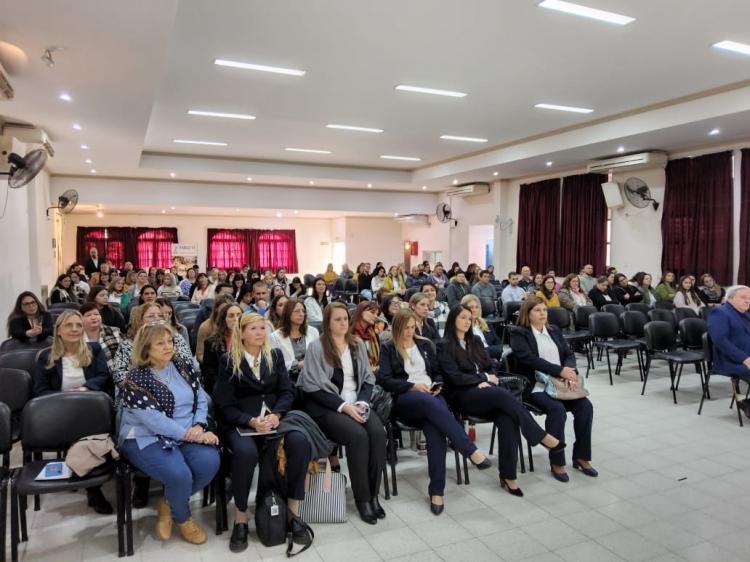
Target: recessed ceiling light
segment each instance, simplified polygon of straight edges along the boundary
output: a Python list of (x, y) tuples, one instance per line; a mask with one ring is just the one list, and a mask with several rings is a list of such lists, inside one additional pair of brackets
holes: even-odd
[(295, 76), (304, 76), (307, 71), (280, 67), (271, 66), (221, 59), (214, 59), (214, 65), (251, 70)]
[(493, 176), (498, 176), (499, 174), (499, 172), (495, 171), (497, 172), (493, 172)]
[(175, 210), (176, 208), (175, 206), (171, 206), (170, 208), (171, 210)]
[(488, 142), (488, 139), (482, 138), (473, 137), (469, 137), (450, 135), (441, 135), (439, 139), (446, 140), (451, 140), (467, 142), (479, 143), (483, 143)]
[(193, 140), (177, 139), (173, 139), (173, 143), (182, 144), (191, 144), (213, 146), (221, 146), (225, 147), (229, 144), (221, 142)]
[(276, 215), (277, 218), (282, 218), (283, 216), (284, 215), (280, 212), (277, 212)]
[(458, 184), (458, 180), (456, 179), (455, 179), (452, 181), (453, 185), (457, 185)]
[(309, 183), (310, 185), (314, 185), (315, 182), (312, 180), (310, 180)]
[(67, 93), (64, 92), (59, 95), (59, 99), (63, 101), (70, 102), (72, 101), (72, 97)]
[(72, 126), (73, 129), (77, 131), (83, 130), (80, 124), (76, 123), (75, 122)]
[(424, 184), (421, 189), (424, 190), (428, 189), (427, 188), (426, 184), (425, 186)]
[(399, 213), (398, 212), (394, 212), (394, 217), (398, 217), (399, 215)]
[(370, 183), (368, 183), (367, 186), (368, 188), (372, 188), (372, 184)]
[(291, 152), (299, 152), (319, 154), (332, 154), (332, 152), (327, 150), (300, 148), (288, 147), (284, 150)]
[(381, 155), (380, 158), (383, 159), (392, 160), (415, 161), (421, 161), (421, 158), (415, 157), (404, 156), (390, 155)]
[(166, 214), (166, 210), (162, 209), (161, 212), (161, 214)]
[(87, 164), (91, 164), (94, 162), (90, 159), (86, 159), (85, 162)]
[(733, 41), (726, 40), (714, 44), (713, 47), (719, 49), (725, 50), (738, 53), (745, 55), (750, 55), (750, 45)]
[(551, 167), (553, 164), (553, 162), (551, 161), (547, 161), (546, 164), (547, 167)]
[(455, 97), (462, 98), (468, 95), (467, 93), (438, 89), (406, 85), (398, 85), (394, 87), (397, 90), (404, 91), (437, 95), (451, 97)]
[(348, 125), (332, 124), (327, 124), (326, 127), (328, 128), (335, 129), (348, 130), (362, 132), (379, 133), (383, 133), (384, 129), (365, 127)]
[(586, 114), (591, 113), (595, 110), (588, 108), (584, 108), (572, 106), (559, 105), (557, 104), (539, 103), (534, 106), (535, 108), (562, 111)]
[(539, 5), (539, 7), (550, 9), (574, 15), (585, 17), (618, 25), (626, 25), (635, 21), (635, 18), (615, 13), (597, 9), (561, 0), (544, 0)]
[(253, 180), (253, 178), (252, 177), (248, 177), (246, 178), (248, 182), (252, 182)]
[(255, 116), (247, 114), (230, 113), (195, 110), (187, 110), (188, 115), (215, 117), (235, 119), (246, 120), (254, 120), (257, 118)]
[(295, 213), (293, 214), (297, 214), (300, 212), (297, 210), (292, 211)]
[(97, 218), (102, 218), (103, 216), (103, 212), (101, 211), (97, 211), (96, 214)]
[(617, 148), (617, 152), (620, 153), (624, 153), (625, 149), (624, 146), (620, 146)]
[(92, 174), (96, 174), (97, 172), (97, 170), (92, 168), (91, 170), (90, 168), (90, 173)]
[(714, 128), (708, 133), (710, 136), (714, 136), (720, 134), (720, 129), (716, 128)]
[(90, 147), (86, 144), (82, 144), (81, 146), (80, 144), (80, 148), (84, 150), (88, 150), (89, 148)]
[(176, 177), (176, 173), (174, 172), (170, 172), (170, 174), (169, 174), (171, 178), (172, 178)]

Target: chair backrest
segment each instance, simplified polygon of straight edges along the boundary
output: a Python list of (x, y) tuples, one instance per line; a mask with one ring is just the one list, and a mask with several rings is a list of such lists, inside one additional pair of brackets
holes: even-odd
[(549, 324), (556, 326), (563, 331), (567, 330), (570, 326), (570, 315), (566, 308), (559, 307), (548, 307), (547, 310), (548, 320)]
[[(12, 447), (11, 410), (7, 404), (0, 402), (0, 455), (4, 455), (10, 451)], [(5, 510), (5, 505), (1, 507)]]
[(517, 317), (517, 313), (520, 309), (522, 303), (514, 301), (504, 303), (503, 310), (503, 320), (507, 323), (511, 323), (515, 324)]
[(0, 344), (0, 353), (16, 350), (31, 349), (39, 349), (51, 346), (52, 344), (52, 337), (47, 337), (44, 341), (40, 342), (32, 341), (28, 342), (24, 342), (17, 339), (11, 338), (4, 341)]
[[(404, 301), (408, 302), (409, 300), (413, 295), (421, 290), (421, 287), (412, 287), (406, 290), (404, 297)], [(483, 314), (484, 316), (484, 311)]]
[(194, 320), (196, 318), (200, 311), (199, 309), (194, 309), (183, 309), (176, 313), (177, 318), (180, 323), (185, 323), (186, 320), (190, 319)]
[(347, 279), (345, 283), (345, 288), (346, 292), (351, 293), (358, 293), (358, 286), (357, 282), (353, 279)]
[(346, 284), (345, 279), (341, 278), (342, 277), (337, 277), (334, 283), (333, 290), (337, 292), (341, 292), (345, 291), (345, 288)]
[(644, 326), (648, 321), (648, 317), (643, 312), (636, 310), (627, 310), (620, 316), (624, 334), (631, 337), (644, 337)]
[(676, 318), (672, 310), (660, 309), (661, 308), (656, 308), (649, 311), (648, 316), (651, 321), (658, 321), (667, 322), (671, 324), (674, 330), (676, 330), (677, 326)]
[(702, 349), (703, 344), (702, 339), (703, 334), (707, 332), (707, 325), (706, 321), (700, 318), (685, 318), (680, 321), (678, 326), (679, 328), (680, 339), (683, 346), (687, 349)]
[(602, 306), (602, 311), (612, 313), (619, 319), (622, 314), (626, 311), (625, 307), (620, 304), (616, 304), (610, 303), (611, 304), (606, 304)]
[(175, 314), (181, 311), (193, 309), (199, 309), (199, 305), (193, 303), (188, 301), (176, 301), (172, 303)]
[(480, 298), (481, 312), (484, 318), (496, 315), (495, 301), (487, 298)]
[(631, 311), (638, 311), (642, 313), (647, 316), (651, 308), (648, 304), (642, 303), (630, 303), (625, 306), (626, 310)]
[(616, 315), (610, 312), (595, 312), (588, 317), (590, 331), (592, 336), (596, 338), (613, 338), (617, 336), (620, 331), (620, 326), (619, 321)]
[(97, 434), (111, 434), (114, 429), (113, 403), (105, 392), (63, 392), (37, 397), (26, 404), (22, 416), (22, 444), (26, 452), (65, 450), (82, 437)]
[(672, 302), (668, 301), (656, 301), (654, 305), (656, 309), (672, 310), (676, 307), (675, 306)]
[(584, 306), (579, 306), (574, 309), (574, 314), (575, 324), (576, 328), (588, 330), (589, 328), (589, 323), (588, 319), (591, 314), (598, 312), (597, 308), (593, 306), (588, 305)]
[(679, 324), (680, 321), (687, 318), (699, 318), (699, 316), (693, 309), (689, 308), (675, 308), (673, 312), (675, 316), (676, 322)]
[(52, 303), (49, 308), (51, 313), (54, 310), (61, 310), (70, 309), (77, 310), (80, 308), (79, 304), (71, 302), (59, 302), (57, 303)]
[(1, 353), (0, 354), (0, 367), (25, 370), (29, 373), (33, 372), (37, 355), (40, 350), (38, 347), (13, 350)]
[(0, 403), (4, 403), (8, 405), (13, 413), (20, 412), (26, 404), (32, 398), (33, 386), (31, 375), (25, 370), (10, 368), (0, 368)]
[(646, 344), (649, 351), (663, 351), (668, 350), (675, 345), (675, 332), (673, 324), (671, 322), (655, 320), (647, 323), (644, 327), (644, 332), (646, 339)]
[(709, 319), (709, 318), (715, 307), (710, 306), (706, 306), (699, 309), (701, 310), (700, 315), (707, 323)]

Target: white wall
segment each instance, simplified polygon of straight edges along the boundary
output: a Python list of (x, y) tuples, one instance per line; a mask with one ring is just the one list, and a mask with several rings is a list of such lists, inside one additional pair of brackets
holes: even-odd
[(494, 243), (494, 226), (490, 224), (485, 225), (471, 225), (469, 228), (469, 252), (468, 263), (478, 263), (483, 270), (486, 264), (486, 245), (491, 239)]
[(346, 250), (347, 262), (353, 270), (361, 262), (371, 262), (373, 267), (377, 261), (382, 261), (387, 268), (391, 265), (395, 265), (403, 262), (404, 242), (405, 238), (402, 232), (402, 224), (390, 218), (346, 218)]
[[(421, 263), (423, 259), (424, 252), (442, 252), (443, 257), (443, 261), (450, 259), (449, 251), (449, 246), (450, 228), (448, 224), (438, 222), (434, 216), (430, 216), (429, 224), (419, 223), (403, 223), (402, 232), (404, 240), (414, 241), (418, 242), (419, 254), (418, 258)], [(415, 263), (414, 257), (411, 264)]]

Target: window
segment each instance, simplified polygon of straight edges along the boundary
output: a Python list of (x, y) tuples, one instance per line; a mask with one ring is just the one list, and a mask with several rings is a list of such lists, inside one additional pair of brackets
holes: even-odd
[(221, 269), (240, 269), (244, 264), (248, 263), (248, 243), (247, 230), (232, 230), (208, 229), (208, 236), (207, 267), (217, 267)]
[(273, 230), (271, 231), (260, 231), (256, 244), (257, 266), (261, 269), (270, 269), (275, 270), (279, 268), (283, 268), (290, 272), (294, 272), (298, 271), (296, 252), (295, 230)]
[(611, 239), (612, 217), (612, 209), (608, 208), (607, 216), (606, 231), (606, 263), (609, 267), (611, 264)]
[(158, 228), (154, 229), (146, 228), (139, 228), (137, 236), (137, 254), (139, 267), (144, 268), (153, 266), (158, 268), (165, 269), (171, 268), (173, 263), (172, 254), (172, 244), (177, 242), (177, 235), (176, 228)]

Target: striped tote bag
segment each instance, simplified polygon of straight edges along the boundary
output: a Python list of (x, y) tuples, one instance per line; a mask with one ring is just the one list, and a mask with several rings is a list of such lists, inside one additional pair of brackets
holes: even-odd
[(305, 485), (305, 499), (299, 502), (299, 517), (308, 524), (321, 523), (343, 523), (347, 522), (346, 507), (346, 496), (345, 492), (347, 481), (346, 476), (340, 473), (333, 473), (330, 463), (327, 459), (325, 470), (312, 474), (307, 474)]

